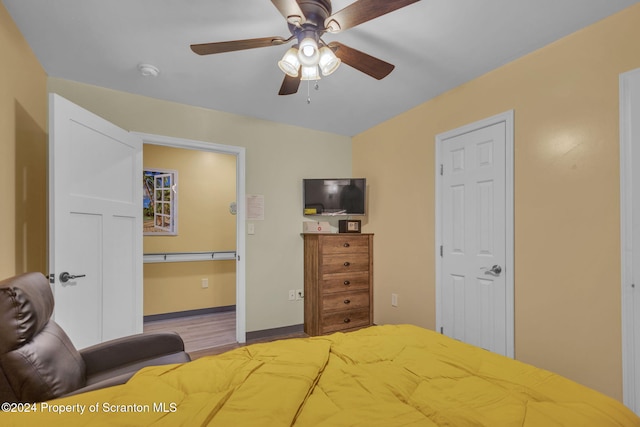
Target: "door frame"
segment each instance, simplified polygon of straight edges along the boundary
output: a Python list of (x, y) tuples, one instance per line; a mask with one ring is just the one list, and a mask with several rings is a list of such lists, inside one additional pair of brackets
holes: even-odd
[[(621, 280), (621, 306), (622, 366), (623, 400), (624, 404), (636, 413), (640, 415), (640, 409), (637, 396), (640, 391), (640, 363), (636, 349), (640, 343), (634, 343), (634, 328), (640, 325), (634, 325), (634, 318), (638, 317), (640, 313), (636, 313), (634, 300), (637, 296), (635, 291), (634, 276), (638, 272), (634, 270), (633, 259), (639, 255), (633, 237), (634, 229), (633, 225), (634, 205), (638, 206), (640, 200), (634, 200), (633, 193), (634, 154), (632, 136), (640, 134), (640, 129), (634, 129), (631, 117), (633, 104), (640, 105), (640, 99), (634, 99), (632, 95), (632, 84), (640, 84), (640, 68), (623, 73), (619, 75), (620, 147), (620, 180)], [(640, 155), (636, 149), (636, 158)], [(636, 215), (640, 215), (636, 209)]]
[(514, 110), (510, 110), (491, 117), (474, 122), (446, 132), (436, 135), (435, 140), (435, 242), (434, 252), (435, 258), (436, 331), (441, 331), (442, 326), (442, 271), (440, 249), (443, 240), (442, 229), (443, 220), (441, 216), (442, 206), (442, 195), (441, 191), (442, 179), (440, 168), (444, 151), (442, 146), (447, 139), (487, 127), (501, 122), (505, 122), (505, 239), (505, 264), (504, 268), (506, 299), (506, 313), (507, 357), (515, 358), (514, 339), (515, 320), (514, 311), (514, 177)]
[(245, 167), (246, 151), (245, 147), (233, 146), (215, 143), (136, 132), (131, 132), (141, 138), (144, 144), (150, 144), (176, 148), (180, 148), (234, 155), (236, 159), (236, 201), (237, 205), (236, 228), (236, 342), (241, 343), (246, 343), (246, 262), (245, 251), (246, 239), (244, 228), (246, 215), (245, 202)]

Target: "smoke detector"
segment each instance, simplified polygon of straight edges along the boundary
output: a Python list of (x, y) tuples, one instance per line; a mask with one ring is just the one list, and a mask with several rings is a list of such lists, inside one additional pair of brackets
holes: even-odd
[(149, 64), (138, 64), (138, 69), (140, 73), (143, 77), (157, 77), (159, 74), (159, 69), (153, 65)]

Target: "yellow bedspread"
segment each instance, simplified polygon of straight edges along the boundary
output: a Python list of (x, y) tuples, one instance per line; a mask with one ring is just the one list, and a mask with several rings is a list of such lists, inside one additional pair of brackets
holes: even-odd
[(0, 415), (0, 426), (69, 426), (84, 425), (107, 426), (332, 426), (454, 426), (545, 426), (640, 426), (640, 419), (618, 401), (552, 373), (480, 349), (415, 326), (377, 326), (350, 333), (251, 345), (221, 355), (203, 358), (186, 364), (147, 368), (139, 372), (127, 384), (44, 403), (28, 405)]

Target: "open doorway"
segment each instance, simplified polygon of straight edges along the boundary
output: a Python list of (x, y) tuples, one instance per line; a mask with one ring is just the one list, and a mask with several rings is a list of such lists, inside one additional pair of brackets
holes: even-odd
[[(144, 233), (144, 297), (145, 331), (161, 328), (163, 323), (178, 331), (185, 331), (183, 338), (188, 351), (196, 352), (208, 347), (245, 342), (244, 221), (244, 148), (147, 134), (138, 134), (144, 142), (143, 165), (145, 169), (170, 172), (175, 185), (162, 191), (172, 191), (177, 201), (171, 214), (176, 217), (174, 233)], [(146, 320), (150, 320), (153, 326), (148, 328)]]

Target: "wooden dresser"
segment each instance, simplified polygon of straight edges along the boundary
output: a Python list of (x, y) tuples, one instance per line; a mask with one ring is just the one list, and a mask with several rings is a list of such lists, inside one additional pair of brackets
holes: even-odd
[(344, 233), (340, 234), (320, 234), (304, 233), (304, 330), (307, 335), (315, 336), (340, 331), (352, 330), (372, 325), (373, 317), (373, 234)]

